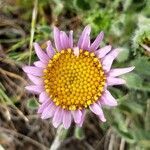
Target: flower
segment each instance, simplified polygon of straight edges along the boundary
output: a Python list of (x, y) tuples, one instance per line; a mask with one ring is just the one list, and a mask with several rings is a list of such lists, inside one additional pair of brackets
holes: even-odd
[(39, 101), (41, 104), (39, 107), (38, 112), (41, 116), (42, 119), (52, 118), (52, 122), (54, 127), (58, 127), (61, 123), (66, 129), (70, 127), (72, 120), (79, 126), (82, 126), (85, 117), (86, 109), (89, 109), (95, 114), (99, 117), (102, 122), (106, 121), (104, 114), (101, 107), (106, 105), (111, 107), (117, 105), (117, 101), (115, 99), (107, 89), (108, 86), (118, 85), (125, 84), (125, 81), (117, 76), (133, 71), (134, 67), (123, 68), (117, 69), (118, 68), (112, 69), (111, 68), (113, 61), (119, 53), (119, 49), (113, 49), (110, 45), (100, 48), (99, 49), (99, 45), (103, 38), (104, 34), (102, 31), (91, 44), (90, 42), (90, 33), (91, 29), (89, 25), (84, 28), (76, 47), (74, 46), (73, 41), (73, 31), (70, 31), (68, 36), (65, 32), (61, 31), (56, 27), (54, 27), (54, 33), (55, 49), (52, 45), (50, 41), (47, 42), (46, 52), (42, 50), (40, 46), (36, 43), (34, 43), (35, 51), (39, 59), (39, 61), (34, 62), (34, 66), (25, 66), (23, 69), (27, 74), (29, 78), (33, 83), (25, 88), (33, 93), (39, 94)]

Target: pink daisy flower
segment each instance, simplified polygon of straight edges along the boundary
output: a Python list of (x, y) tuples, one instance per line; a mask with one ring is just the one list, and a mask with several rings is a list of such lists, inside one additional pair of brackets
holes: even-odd
[(61, 31), (56, 27), (54, 27), (54, 35), (55, 49), (52, 45), (50, 41), (47, 42), (47, 46), (46, 51), (43, 51), (40, 46), (36, 42), (34, 45), (35, 51), (39, 59), (39, 61), (34, 62), (34, 66), (25, 66), (23, 69), (27, 74), (29, 78), (32, 82), (32, 85), (26, 86), (26, 89), (32, 92), (32, 93), (39, 94), (39, 101), (41, 104), (39, 107), (38, 112), (42, 119), (52, 118), (52, 122), (55, 128), (62, 124), (66, 129), (70, 127), (72, 120), (79, 126), (82, 126), (85, 117), (86, 109), (90, 109), (93, 113), (97, 115), (102, 122), (106, 121), (102, 108), (104, 106), (108, 106), (113, 107), (117, 105), (117, 101), (115, 99), (107, 89), (109, 86), (125, 84), (125, 80), (118, 77), (123, 74), (133, 71), (134, 67), (122, 68), (117, 68), (111, 69), (112, 63), (119, 53), (119, 49), (113, 49), (110, 45), (100, 48), (99, 49), (99, 45), (103, 38), (104, 34), (102, 31), (91, 44), (90, 42), (90, 33), (91, 29), (90, 26), (86, 26), (83, 31), (76, 46), (73, 43), (73, 31), (70, 31), (68, 36), (65, 32)]

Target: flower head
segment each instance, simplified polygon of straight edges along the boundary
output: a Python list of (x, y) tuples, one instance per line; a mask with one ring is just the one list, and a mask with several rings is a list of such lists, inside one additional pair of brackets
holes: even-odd
[(103, 38), (104, 35), (102, 31), (97, 37), (93, 43), (90, 43), (90, 33), (91, 29), (90, 26), (86, 26), (81, 35), (77, 44), (78, 45), (73, 45), (73, 31), (70, 31), (68, 36), (65, 32), (59, 30), (58, 28), (54, 27), (54, 33), (55, 49), (52, 45), (50, 41), (47, 42), (47, 46), (46, 51), (43, 51), (40, 46), (36, 42), (34, 45), (35, 51), (39, 59), (39, 61), (34, 62), (34, 66), (25, 66), (23, 69), (27, 74), (29, 78), (33, 83), (33, 85), (27, 86), (26, 89), (34, 93), (39, 94), (39, 101), (41, 104), (39, 107), (38, 112), (41, 116), (42, 119), (52, 118), (52, 122), (55, 128), (62, 124), (63, 124), (65, 128), (69, 128), (73, 119), (78, 126), (82, 126), (84, 119), (86, 109), (89, 109), (99, 117), (101, 121), (105, 122), (106, 120), (104, 114), (101, 107), (105, 105), (110, 106), (116, 106), (117, 102), (115, 99), (107, 89), (108, 85), (109, 86), (124, 84), (126, 82), (117, 76), (133, 71), (134, 67), (115, 69), (110, 69), (113, 61), (119, 53), (119, 49), (114, 49), (109, 45), (99, 49), (99, 45)]

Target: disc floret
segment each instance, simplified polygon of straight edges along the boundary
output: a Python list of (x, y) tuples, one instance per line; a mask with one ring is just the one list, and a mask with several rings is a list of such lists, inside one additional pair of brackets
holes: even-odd
[(66, 49), (68, 50), (63, 50), (60, 52), (56, 53), (53, 57), (49, 62), (46, 69), (44, 69), (44, 77), (43, 75), (44, 80), (44, 84), (45, 90), (48, 94), (55, 104), (55, 105), (67, 110), (74, 110), (86, 108), (90, 105), (96, 102), (102, 94), (105, 83), (106, 78), (100, 61), (95, 55), (94, 53), (84, 50), (80, 50), (79, 52), (79, 56), (75, 55), (72, 49)]

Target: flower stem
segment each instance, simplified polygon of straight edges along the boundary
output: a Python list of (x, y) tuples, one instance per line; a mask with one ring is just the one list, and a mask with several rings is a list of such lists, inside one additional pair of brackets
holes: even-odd
[(67, 134), (67, 131), (69, 130), (65, 130), (62, 125), (57, 129), (57, 132), (53, 142), (50, 148), (50, 150), (57, 150), (61, 144), (62, 142), (65, 138)]
[(35, 28), (37, 15), (38, 9), (38, 0), (35, 0), (34, 2), (34, 6), (32, 14), (31, 30), (30, 33), (30, 39), (29, 52), (30, 53), (29, 56), (29, 64), (30, 66), (32, 55), (32, 51), (33, 43)]

